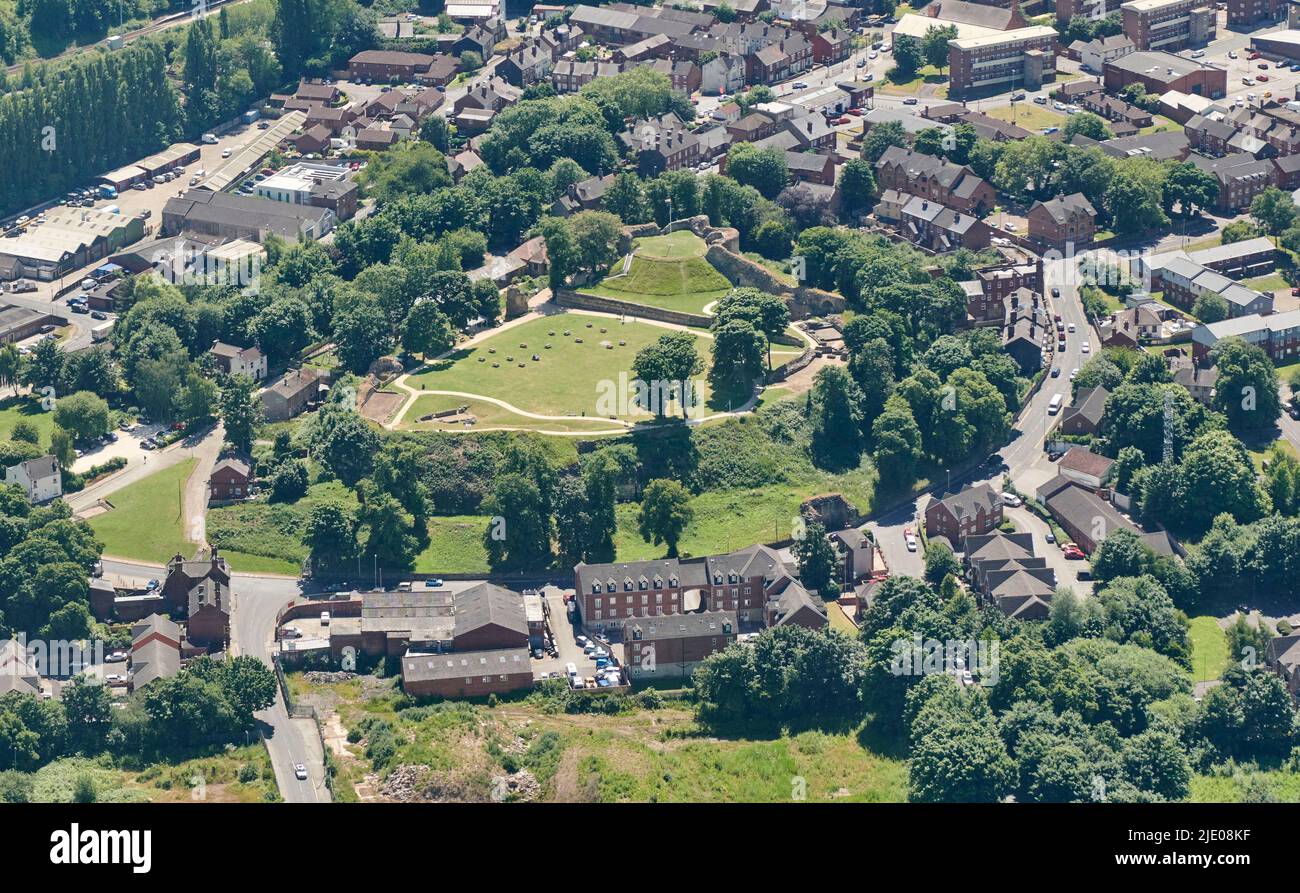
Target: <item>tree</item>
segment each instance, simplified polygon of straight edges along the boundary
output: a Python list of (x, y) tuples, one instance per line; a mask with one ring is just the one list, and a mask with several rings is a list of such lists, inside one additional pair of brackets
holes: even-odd
[(924, 61), (924, 55), (920, 40), (910, 35), (895, 35), (894, 40), (893, 53), (895, 68), (889, 72), (889, 78), (896, 82), (909, 81), (913, 79)]
[(182, 421), (191, 425), (200, 424), (211, 418), (218, 405), (219, 393), (217, 383), (195, 371), (191, 371), (186, 378), (177, 402), (178, 413)]
[(1224, 673), (1222, 685), (1210, 689), (1203, 700), (1198, 725), (1199, 730), (1215, 748), (1221, 757), (1242, 760), (1254, 760), (1280, 756), (1288, 753), (1295, 739), (1295, 712), (1284, 683), (1279, 676), (1262, 667), (1249, 670), (1233, 667)]
[(955, 577), (960, 576), (961, 568), (950, 547), (946, 544), (936, 540), (927, 543), (924, 555), (925, 579), (932, 584), (938, 585), (946, 576), (951, 575)]
[(56, 424), (71, 434), (77, 442), (86, 443), (97, 439), (109, 430), (109, 411), (107, 402), (96, 394), (86, 391), (81, 391), (59, 399), (55, 405), (54, 419)]
[(1226, 299), (1221, 295), (1214, 292), (1206, 291), (1197, 296), (1193, 304), (1192, 313), (1200, 322), (1207, 324), (1218, 322), (1228, 318), (1230, 313), (1230, 308)]
[(1219, 371), (1213, 405), (1226, 415), (1231, 429), (1237, 432), (1270, 428), (1281, 415), (1282, 409), (1276, 368), (1263, 349), (1235, 337), (1222, 339), (1214, 348), (1213, 360)]
[(495, 567), (526, 568), (539, 568), (547, 566), (551, 559), (551, 521), (550, 508), (542, 491), (535, 480), (518, 473), (507, 473), (498, 477), (488, 498), (484, 502), (484, 511), (493, 517), (483, 537), (491, 565)]
[(871, 163), (862, 158), (855, 158), (847, 162), (841, 170), (840, 188), (841, 192), (841, 204), (844, 212), (851, 219), (853, 215), (871, 207), (876, 188), (874, 173)]
[(68, 750), (94, 756), (103, 751), (108, 733), (112, 726), (113, 708), (108, 686), (93, 683), (84, 676), (76, 676), (69, 685), (63, 687), (60, 698), (68, 725)]
[(666, 544), (669, 557), (676, 557), (678, 544), (682, 534), (695, 517), (689, 492), (677, 481), (669, 479), (654, 479), (645, 488), (638, 518), (638, 529), (641, 536), (655, 545)]
[(63, 470), (70, 469), (76, 457), (74, 444), (72, 436), (64, 429), (56, 425), (52, 428), (50, 436), (50, 453)]
[(799, 568), (801, 584), (806, 588), (833, 597), (839, 590), (836, 574), (838, 554), (828, 538), (825, 527), (818, 521), (806, 523), (801, 536), (797, 537), (791, 549)]
[(735, 398), (748, 397), (755, 381), (763, 372), (766, 338), (748, 322), (740, 319), (734, 319), (713, 330), (713, 362), (709, 372), (710, 382), (715, 392)]
[(1289, 193), (1275, 187), (1270, 186), (1256, 195), (1250, 204), (1250, 215), (1270, 235), (1278, 236), (1297, 220), (1297, 208)]
[(306, 527), (304, 537), (313, 564), (323, 567), (343, 567), (359, 554), (355, 519), (347, 509), (337, 503), (327, 502), (313, 506)]
[(789, 183), (789, 173), (783, 152), (773, 149), (763, 149), (752, 143), (737, 143), (732, 146), (727, 155), (727, 174), (743, 185), (754, 186), (764, 198), (774, 199)]
[(379, 437), (367, 422), (353, 410), (338, 409), (331, 413), (330, 422), (321, 441), (318, 457), (326, 469), (348, 487), (352, 487), (363, 477), (369, 474), (380, 447)]
[(238, 373), (226, 379), (219, 398), (219, 410), (225, 429), (226, 439), (242, 452), (250, 452), (256, 427), (264, 416), (256, 385), (251, 378)]
[(872, 459), (880, 477), (880, 488), (891, 490), (907, 486), (914, 480), (916, 464), (922, 454), (921, 433), (909, 404), (903, 397), (896, 394), (886, 400), (883, 412), (873, 422), (871, 436), (874, 445)]
[(872, 169), (890, 146), (906, 147), (908, 142), (906, 132), (901, 123), (896, 121), (889, 121), (873, 126), (863, 139), (860, 158), (868, 163)]
[(718, 327), (734, 319), (744, 319), (754, 328), (763, 333), (767, 344), (767, 369), (771, 371), (771, 344), (773, 339), (784, 334), (790, 322), (789, 306), (782, 298), (761, 291), (755, 288), (744, 287), (734, 289), (717, 304), (714, 310), (714, 326)]
[(1099, 142), (1114, 137), (1102, 118), (1094, 114), (1086, 112), (1080, 112), (1069, 117), (1062, 131), (1063, 135), (1063, 142), (1068, 143), (1077, 134)]
[(1113, 175), (1103, 197), (1103, 205), (1117, 231), (1127, 235), (1169, 224), (1163, 209), (1164, 195), (1164, 167), (1150, 158), (1127, 158), (1116, 163)]
[(1190, 216), (1199, 210), (1211, 206), (1216, 202), (1219, 192), (1219, 184), (1217, 179), (1212, 173), (1202, 170), (1188, 161), (1172, 164), (1169, 169), (1164, 186), (1164, 206), (1166, 213), (1173, 213), (1176, 205), (1180, 205), (1182, 216)]
[(696, 408), (692, 401), (700, 398), (691, 379), (703, 369), (703, 362), (696, 351), (696, 337), (686, 331), (662, 335), (654, 342), (643, 347), (634, 358), (632, 370), (637, 379), (644, 387), (645, 396), (650, 405), (642, 408), (652, 411), (661, 418), (667, 414), (670, 394), (677, 393), (683, 415), (687, 417)]
[(382, 309), (372, 301), (363, 299), (343, 305), (335, 318), (335, 339), (339, 356), (348, 370), (360, 374), (365, 373), (376, 359), (390, 352), (392, 345), (391, 332), (389, 323)]
[(811, 451), (814, 462), (821, 468), (839, 471), (856, 467), (859, 461), (861, 418), (860, 412), (861, 396), (856, 384), (842, 366), (824, 366), (816, 375), (810, 397)]
[(306, 494), (309, 483), (308, 470), (305, 461), (294, 459), (282, 461), (271, 476), (271, 489), (270, 502), (294, 503)]
[(991, 719), (979, 719), (960, 714), (942, 722), (916, 743), (912, 750), (909, 768), (909, 798), (915, 802), (949, 803), (954, 802), (997, 802), (1010, 793), (1015, 780), (1015, 767)]
[(958, 29), (954, 24), (945, 26), (930, 26), (925, 33), (921, 43), (922, 55), (926, 63), (941, 70), (947, 67), (949, 57), (949, 41), (958, 37)]
[(617, 247), (622, 232), (619, 218), (606, 211), (583, 211), (572, 217), (570, 223), (577, 249), (577, 256), (580, 268), (595, 273), (608, 269), (617, 255)]
[(439, 355), (451, 349), (455, 345), (456, 333), (450, 320), (433, 301), (419, 301), (412, 307), (406, 318), (402, 333), (402, 344), (404, 349), (410, 353), (426, 357)]

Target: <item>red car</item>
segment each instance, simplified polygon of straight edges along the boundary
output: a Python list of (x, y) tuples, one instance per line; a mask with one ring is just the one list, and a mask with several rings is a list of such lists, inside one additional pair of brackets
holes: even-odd
[(1247, 55), (1247, 59), (1251, 61), (1260, 58), (1260, 54), (1253, 51)]
[(855, 117), (859, 117), (864, 114), (863, 109), (854, 107), (847, 110), (847, 114)]
[(837, 125), (844, 125), (850, 123), (851, 119), (846, 116), (841, 116), (840, 118), (836, 119), (834, 123)]
[(1085, 558), (1083, 551), (1074, 543), (1067, 543), (1063, 548), (1064, 558), (1071, 560), (1081, 560)]

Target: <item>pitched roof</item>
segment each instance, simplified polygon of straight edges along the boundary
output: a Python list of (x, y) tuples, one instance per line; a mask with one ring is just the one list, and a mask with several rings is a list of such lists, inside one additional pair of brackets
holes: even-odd
[(1113, 460), (1093, 452), (1083, 447), (1075, 447), (1070, 448), (1058, 462), (1058, 468), (1066, 469), (1103, 479), (1113, 464)]

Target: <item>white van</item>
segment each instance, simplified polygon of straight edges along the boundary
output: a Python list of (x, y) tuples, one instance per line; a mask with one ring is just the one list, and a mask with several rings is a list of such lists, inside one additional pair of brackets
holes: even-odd
[(204, 144), (214, 145), (218, 143), (217, 137), (211, 133), (205, 133), (201, 139)]
[(330, 611), (322, 611), (320, 615), (320, 622), (322, 626), (328, 626), (330, 622)]
[(1049, 416), (1058, 414), (1061, 408), (1063, 398), (1061, 394), (1055, 394), (1052, 398), (1049, 404), (1048, 411)]

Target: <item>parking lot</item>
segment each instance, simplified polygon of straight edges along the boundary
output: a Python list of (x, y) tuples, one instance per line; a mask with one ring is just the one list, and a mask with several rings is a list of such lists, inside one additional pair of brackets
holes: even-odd
[[(536, 676), (547, 673), (563, 678), (566, 674), (567, 665), (571, 663), (575, 666), (578, 676), (585, 679), (595, 678), (598, 672), (595, 658), (584, 652), (584, 645), (578, 641), (581, 631), (568, 621), (568, 617), (563, 599), (565, 591), (556, 587), (547, 587), (542, 591), (550, 610), (550, 623), (559, 656), (534, 661), (533, 669)], [(622, 648), (605, 646), (615, 664), (621, 662)]]

